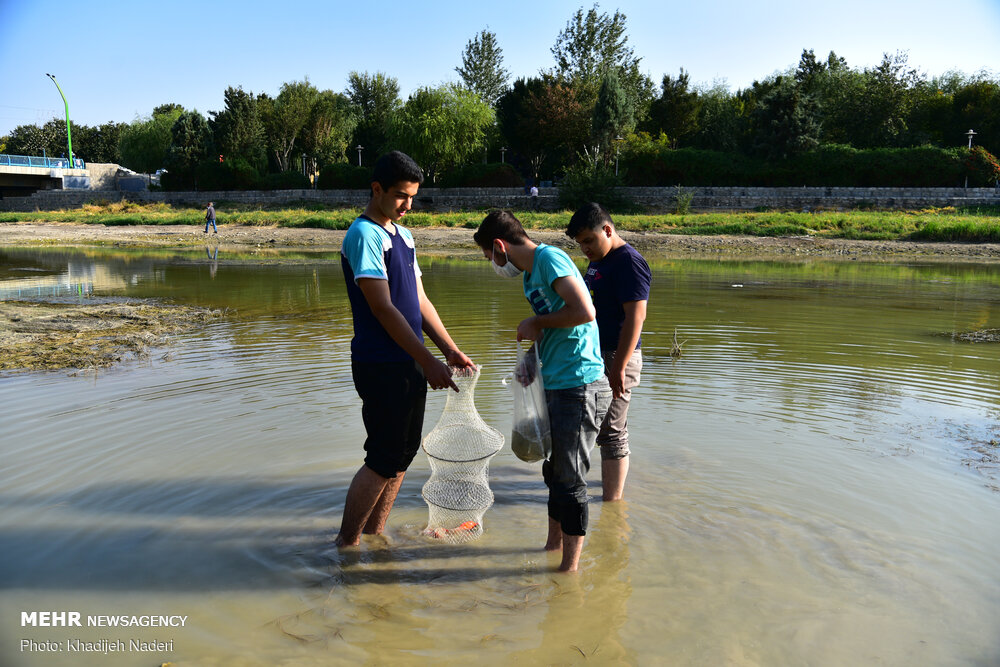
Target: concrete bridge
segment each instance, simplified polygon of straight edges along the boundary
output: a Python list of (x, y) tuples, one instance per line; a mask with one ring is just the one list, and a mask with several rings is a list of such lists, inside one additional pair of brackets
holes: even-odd
[(76, 157), (72, 162), (66, 158), (54, 158), (42, 156), (21, 156), (0, 154), (0, 199), (7, 197), (21, 197), (28, 196), (39, 190), (65, 189), (70, 190), (86, 190), (90, 188), (90, 177), (85, 163)]

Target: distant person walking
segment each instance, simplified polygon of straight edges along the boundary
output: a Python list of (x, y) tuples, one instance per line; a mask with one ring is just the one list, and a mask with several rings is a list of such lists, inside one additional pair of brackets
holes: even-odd
[(530, 189), (529, 193), (530, 193), (531, 206), (532, 210), (537, 210), (539, 201), (539, 191), (537, 185), (533, 184)]
[(205, 218), (206, 222), (204, 233), (208, 234), (208, 228), (211, 223), (212, 228), (213, 226), (214, 233), (218, 233), (216, 222), (216, 214), (213, 202), (209, 202), (206, 212)]

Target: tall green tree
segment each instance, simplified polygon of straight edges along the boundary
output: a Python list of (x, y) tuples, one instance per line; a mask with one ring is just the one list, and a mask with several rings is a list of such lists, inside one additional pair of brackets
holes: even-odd
[(955, 92), (953, 99), (953, 121), (950, 125), (951, 129), (947, 137), (942, 137), (941, 144), (947, 146), (961, 143), (970, 128), (979, 134), (974, 139), (974, 144), (982, 146), (994, 155), (1000, 155), (1000, 82), (978, 77)]
[(908, 65), (906, 53), (898, 52), (893, 55), (886, 53), (877, 67), (865, 69), (855, 90), (842, 98), (842, 122), (846, 130), (851, 144), (859, 148), (895, 147), (905, 144), (908, 137), (908, 120), (914, 105), (916, 90), (924, 77)]
[(386, 147), (387, 132), (389, 119), (401, 104), (398, 81), (382, 72), (372, 74), (353, 71), (348, 75), (348, 86), (344, 94), (360, 109), (360, 118), (351, 141), (355, 145), (364, 147), (364, 163), (371, 166)]
[(468, 42), (462, 55), (462, 66), (455, 68), (465, 85), (490, 106), (495, 106), (497, 101), (507, 88), (510, 75), (509, 71), (503, 67), (503, 55), (497, 41), (495, 33), (485, 29)]
[(811, 82), (811, 92), (815, 91), (820, 101), (820, 111), (822, 118), (822, 143), (853, 144), (857, 142), (857, 101), (864, 93), (865, 77), (861, 72), (849, 67), (844, 59), (831, 50), (822, 73)]
[(171, 178), (175, 183), (191, 182), (197, 190), (196, 172), (199, 166), (209, 161), (214, 149), (211, 130), (205, 117), (195, 110), (181, 113), (171, 128), (171, 141), (167, 156), (167, 165), (171, 173)]
[(497, 116), (500, 130), (508, 146), (523, 160), (535, 179), (561, 171), (587, 145), (591, 135), (593, 104), (586, 101), (580, 89), (550, 76), (517, 80), (509, 91), (497, 103)]
[(816, 104), (812, 97), (802, 92), (794, 79), (779, 76), (766, 94), (760, 99), (751, 116), (755, 153), (770, 159), (783, 159), (815, 149), (819, 145), (820, 127)]
[(547, 85), (541, 77), (518, 78), (510, 88), (499, 99), (496, 106), (497, 125), (504, 144), (511, 150), (506, 157), (506, 161), (526, 166), (536, 179), (542, 163), (546, 156), (546, 147), (542, 145), (531, 118), (529, 106), (532, 93), (537, 92)]
[(308, 119), (301, 135), (301, 147), (303, 152), (312, 157), (317, 158), (319, 168), (334, 163), (347, 161), (347, 149), (358, 120), (357, 109), (345, 95), (326, 90), (317, 95), (310, 110)]
[(119, 147), (122, 134), (129, 125), (125, 123), (107, 122), (95, 128), (94, 136), (88, 150), (89, 155), (83, 159), (90, 162), (120, 164), (121, 158)]
[(660, 97), (651, 102), (647, 119), (643, 125), (643, 129), (655, 135), (661, 132), (665, 133), (674, 147), (685, 143), (697, 132), (700, 107), (702, 103), (697, 92), (690, 88), (689, 74), (682, 67), (678, 77), (674, 78), (669, 75), (663, 75)]
[(598, 154), (602, 155), (606, 164), (614, 153), (614, 142), (616, 138), (635, 128), (634, 108), (631, 100), (623, 89), (614, 70), (608, 70), (603, 76), (592, 118), (592, 135), (596, 143)]
[(281, 172), (288, 171), (293, 165), (291, 159), (296, 140), (303, 131), (308, 121), (310, 112), (319, 92), (307, 79), (299, 82), (289, 82), (282, 84), (279, 94), (273, 99), (262, 97), (258, 99), (259, 108), (267, 137), (269, 147)]
[(806, 50), (804, 49), (800, 57), (800, 60), (794, 74), (794, 78), (797, 86), (804, 92), (808, 94), (816, 93), (821, 86), (822, 81), (827, 70), (827, 64), (817, 59), (812, 49)]
[(412, 95), (398, 112), (393, 115), (389, 123), (389, 137), (395, 146), (411, 155), (427, 172), (429, 179), (433, 182), (437, 174), (451, 167), (463, 164), (481, 151), (489, 128), (495, 120), (494, 110), (471, 91), (452, 83), (434, 88), (421, 88)]
[(119, 149), (122, 165), (137, 172), (150, 174), (165, 166), (172, 139), (172, 127), (183, 112), (179, 109), (174, 109), (167, 112), (157, 113), (146, 119), (138, 119), (123, 129), (119, 144)]
[(54, 119), (41, 126), (33, 125), (21, 125), (14, 128), (8, 136), (6, 151), (10, 154), (17, 155), (40, 156), (44, 153), (50, 156), (58, 156), (66, 152), (66, 140), (65, 121), (58, 121)]
[(587, 90), (594, 100), (603, 74), (611, 69), (615, 71), (639, 118), (643, 119), (654, 94), (654, 86), (652, 80), (638, 68), (641, 60), (629, 45), (626, 30), (627, 17), (617, 9), (613, 15), (600, 11), (597, 3), (585, 13), (582, 7), (573, 15), (551, 49), (556, 62), (553, 74), (562, 79), (571, 81)]
[(748, 94), (743, 91), (731, 92), (723, 82), (719, 82), (709, 88), (699, 91), (700, 104), (698, 118), (698, 129), (690, 140), (693, 147), (724, 152), (736, 152), (744, 149), (748, 144), (750, 103)]
[(154, 107), (151, 115), (155, 117), (155, 116), (167, 114), (172, 114), (176, 112), (180, 113), (186, 111), (182, 105), (175, 103), (165, 103)]
[(257, 99), (252, 92), (246, 92), (241, 88), (227, 87), (224, 93), (225, 109), (217, 112), (210, 112), (209, 124), (212, 129), (215, 145), (226, 161), (242, 160), (259, 174), (267, 168), (267, 138)]

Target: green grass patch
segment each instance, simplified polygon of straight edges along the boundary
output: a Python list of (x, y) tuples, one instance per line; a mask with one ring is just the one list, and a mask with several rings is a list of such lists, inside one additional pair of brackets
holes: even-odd
[(936, 220), (928, 220), (918, 229), (908, 235), (909, 240), (981, 243), (1000, 243), (1000, 219), (993, 218), (986, 220), (960, 220), (944, 224)]
[[(724, 213), (642, 214), (614, 216), (616, 224), (622, 231), (699, 235), (796, 236), (808, 235), (825, 238), (967, 242), (1000, 242), (1000, 206), (961, 210), (950, 207), (913, 211), (879, 211), (871, 210), (796, 212), (766, 210)], [(95, 202), (78, 208), (57, 211), (0, 213), (0, 222), (69, 222), (110, 225), (204, 225), (204, 209), (172, 206), (165, 204), (141, 204), (125, 202)], [(357, 209), (329, 209), (311, 202), (296, 208), (271, 208), (242, 206), (220, 202), (217, 209), (219, 224), (241, 226), (272, 226), (342, 230), (347, 228), (361, 211)], [(487, 210), (436, 213), (415, 211), (406, 216), (404, 224), (410, 227), (478, 228)], [(520, 211), (515, 213), (527, 229), (564, 230), (573, 212)]]

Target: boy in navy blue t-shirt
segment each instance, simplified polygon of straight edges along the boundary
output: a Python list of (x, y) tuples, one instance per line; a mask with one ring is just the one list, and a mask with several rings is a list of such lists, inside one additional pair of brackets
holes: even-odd
[(618, 235), (608, 212), (598, 204), (590, 203), (580, 208), (571, 218), (566, 234), (575, 240), (590, 262), (584, 278), (593, 299), (606, 373), (613, 392), (613, 398), (597, 439), (602, 459), (602, 496), (604, 501), (621, 500), (629, 465), (629, 448), (627, 418), (632, 389), (639, 384), (642, 363), (641, 348), (641, 332), (646, 313), (651, 277), (649, 266), (641, 255)]
[[(419, 448), (427, 385), (434, 389), (451, 388), (458, 392), (448, 367), (472, 367), (472, 361), (456, 347), (424, 291), (411, 233), (398, 223), (408, 211), (423, 179), (423, 173), (410, 157), (396, 150), (378, 158), (371, 180), (371, 197), (364, 213), (353, 222), (344, 239), (342, 249), (342, 264), (352, 311), (355, 335), (351, 342), (352, 376), (363, 405), (362, 414), (367, 433), (365, 462), (352, 481), (348, 491), (340, 531), (335, 541), (338, 546), (359, 544), (361, 534), (380, 534), (399, 490), (404, 474)], [(446, 357), (448, 365), (438, 360), (424, 344), (425, 332)]]

